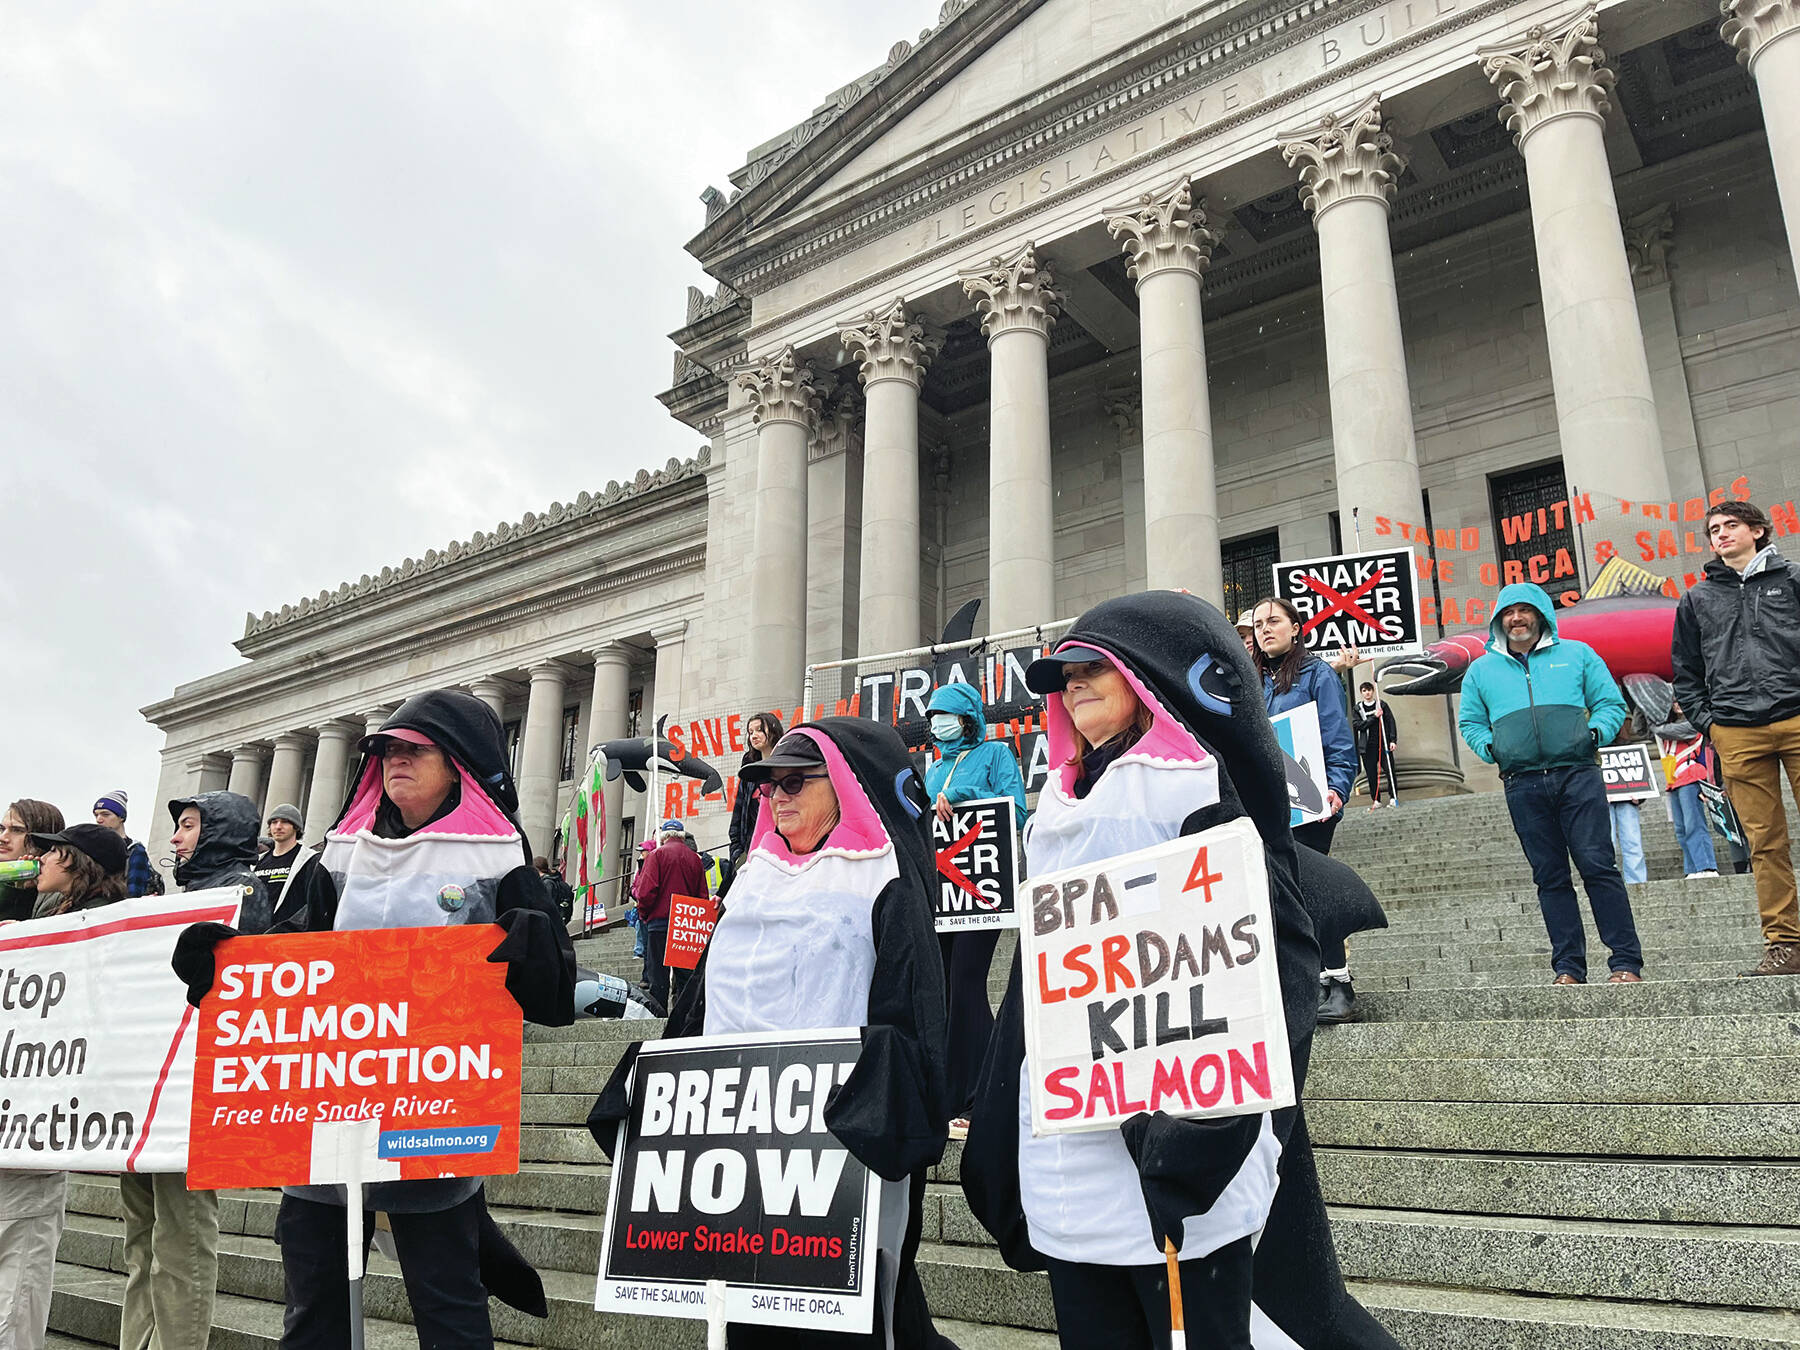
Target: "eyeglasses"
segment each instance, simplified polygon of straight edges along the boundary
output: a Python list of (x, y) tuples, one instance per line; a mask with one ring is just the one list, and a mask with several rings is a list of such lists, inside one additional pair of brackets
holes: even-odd
[(829, 773), (813, 773), (795, 772), (779, 777), (774, 777), (757, 787), (757, 794), (767, 800), (778, 793), (790, 797), (798, 796), (804, 789), (806, 782), (829, 777)]
[(437, 750), (436, 746), (420, 744), (389, 737), (379, 751), (381, 759), (396, 758), (413, 759)]

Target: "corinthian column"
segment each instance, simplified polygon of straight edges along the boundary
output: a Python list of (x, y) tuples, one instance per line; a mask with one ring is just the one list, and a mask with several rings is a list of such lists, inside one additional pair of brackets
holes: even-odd
[(842, 330), (841, 341), (859, 357), (861, 378), (866, 394), (863, 452), (862, 514), (858, 650), (866, 655), (915, 647), (920, 638), (920, 510), (918, 445), (919, 388), (934, 350), (922, 325), (911, 318), (902, 299), (896, 299), (885, 312), (871, 312)]
[[(1388, 226), (1388, 203), (1403, 165), (1383, 127), (1378, 94), (1345, 113), (1328, 115), (1315, 125), (1278, 138), (1286, 163), (1298, 167), (1305, 205), (1312, 213), (1318, 237), (1336, 483), (1347, 548), (1357, 548), (1361, 522), (1372, 527), (1374, 516), (1417, 521), (1424, 518), (1408, 378)], [(1395, 768), (1397, 787), (1438, 792), (1459, 790), (1463, 778), (1455, 762), (1446, 700), (1421, 698), (1392, 702), (1401, 735)]]
[(1737, 50), (1739, 63), (1745, 65), (1759, 92), (1776, 183), (1796, 271), (1800, 275), (1800, 37), (1800, 0), (1722, 0), (1721, 36)]
[(1016, 253), (958, 273), (966, 294), (976, 297), (991, 355), (989, 570), (990, 632), (1004, 632), (1055, 620), (1053, 514), (1047, 357), (1050, 330), (1060, 309), (1048, 263), (1040, 264), (1029, 241)]
[(786, 346), (737, 378), (737, 384), (748, 392), (758, 433), (757, 474), (750, 573), (749, 631), (749, 707), (790, 706), (799, 699), (805, 665), (806, 609), (807, 444), (817, 421), (819, 403), (812, 366), (797, 360), (792, 346)]
[(1603, 118), (1614, 79), (1598, 44), (1594, 5), (1589, 4), (1569, 18), (1549, 27), (1535, 27), (1514, 41), (1480, 49), (1482, 69), (1503, 98), (1502, 115), (1525, 159), (1565, 477), (1577, 488), (1632, 502), (1667, 500), (1670, 488), (1645, 348), (1603, 137)]
[(1190, 180), (1186, 175), (1169, 188), (1105, 212), (1108, 233), (1123, 240), (1128, 274), (1136, 280), (1141, 323), (1142, 434), (1146, 585), (1151, 588), (1186, 588), (1218, 604), (1223, 596), (1216, 484), (1202, 315), (1202, 279), (1220, 235), (1208, 228), (1203, 201), (1193, 199)]

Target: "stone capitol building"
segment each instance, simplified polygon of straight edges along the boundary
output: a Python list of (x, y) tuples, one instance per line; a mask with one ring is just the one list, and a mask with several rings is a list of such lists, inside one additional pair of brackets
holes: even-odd
[[(459, 685), (488, 701), (508, 726), (532, 845), (546, 852), (590, 746), (613, 737), (799, 704), (807, 665), (920, 646), (968, 599), (984, 599), (979, 632), (1029, 630), (1140, 587), (1185, 587), (1235, 612), (1267, 590), (1270, 563), (1365, 548), (1415, 546), (1429, 635), (1487, 623), (1499, 582), (1519, 576), (1575, 592), (1609, 548), (1680, 584), (1704, 562), (1699, 520), (1707, 496), (1747, 491), (1791, 531), (1800, 474), (1800, 3), (1763, 0), (1624, 0), (1579, 8), (1553, 0), (946, 0), (936, 24), (824, 99), (809, 119), (752, 149), (687, 245), (717, 286), (690, 291), (662, 404), (696, 434), (693, 456), (562, 503), (247, 619), (235, 668), (183, 685), (144, 712), (166, 735), (158, 797), (225, 786), (265, 803), (297, 801), (316, 840), (342, 800), (356, 740), (412, 692)], [(1402, 699), (1401, 788), (1446, 794), (1494, 784), (1456, 743), (1449, 700)], [(612, 844), (626, 848), (662, 810), (613, 785)], [(689, 817), (703, 846), (722, 842), (728, 810), (714, 798)], [(729, 772), (737, 748), (715, 735), (709, 757)]]

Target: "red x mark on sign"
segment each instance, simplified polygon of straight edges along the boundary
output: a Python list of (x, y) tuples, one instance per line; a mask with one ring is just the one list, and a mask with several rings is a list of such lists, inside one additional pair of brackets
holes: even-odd
[(978, 822), (964, 836), (945, 849), (936, 851), (936, 865), (938, 872), (972, 897), (984, 908), (994, 909), (997, 903), (982, 893), (954, 863), (953, 859), (976, 841), (985, 826), (982, 822)]
[(1381, 632), (1381, 624), (1356, 602), (1371, 590), (1383, 577), (1386, 568), (1378, 567), (1369, 577), (1346, 594), (1341, 594), (1310, 575), (1301, 574), (1298, 579), (1307, 587), (1330, 602), (1302, 626), (1300, 630), (1302, 637), (1333, 614), (1344, 613)]

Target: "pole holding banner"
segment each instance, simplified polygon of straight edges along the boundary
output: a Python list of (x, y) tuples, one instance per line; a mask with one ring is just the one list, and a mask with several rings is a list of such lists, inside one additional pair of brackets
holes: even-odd
[(1178, 1252), (1171, 1239), (1166, 1237), (1164, 1243), (1171, 1310), (1171, 1350), (1186, 1350), (1184, 1310), (1183, 1309)]

